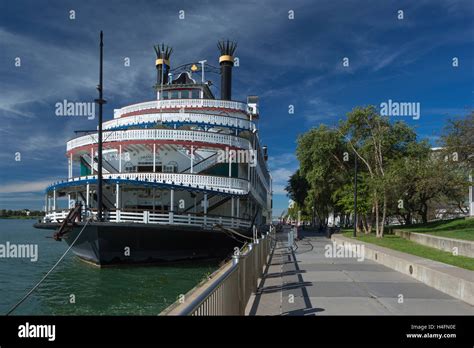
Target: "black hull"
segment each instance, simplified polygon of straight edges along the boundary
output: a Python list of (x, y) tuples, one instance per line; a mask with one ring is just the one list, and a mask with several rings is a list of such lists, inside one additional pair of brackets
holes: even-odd
[[(235, 239), (225, 232), (197, 227), (132, 223), (99, 223), (95, 222), (88, 224), (72, 248), (73, 252), (82, 259), (100, 266), (135, 264), (152, 264), (193, 260), (200, 259), (224, 259), (232, 254), (235, 247), (241, 247), (245, 241), (242, 237)], [(84, 222), (73, 227), (72, 231), (63, 236), (68, 245), (72, 244), (84, 226)], [(46, 229), (58, 229), (59, 223), (38, 223), (34, 227)], [(251, 232), (239, 230), (239, 233), (251, 236)]]

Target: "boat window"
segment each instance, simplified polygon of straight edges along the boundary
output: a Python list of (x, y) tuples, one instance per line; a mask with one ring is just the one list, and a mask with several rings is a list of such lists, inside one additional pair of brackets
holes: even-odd
[(170, 173), (177, 173), (178, 169), (178, 165), (177, 162), (173, 161), (172, 161), (167, 164), (168, 165), (163, 166), (163, 172)]
[(179, 97), (179, 91), (172, 91), (171, 94), (171, 98), (169, 99), (178, 99)]
[(189, 99), (190, 91), (188, 90), (182, 90), (181, 93), (181, 99)]
[(153, 166), (151, 165), (141, 165), (137, 167), (137, 172), (152, 172), (153, 170)]
[(199, 99), (200, 97), (200, 90), (198, 89), (193, 89), (192, 91), (191, 98), (194, 99)]
[(125, 172), (135, 172), (134, 168), (135, 168), (132, 163), (128, 162), (125, 165)]

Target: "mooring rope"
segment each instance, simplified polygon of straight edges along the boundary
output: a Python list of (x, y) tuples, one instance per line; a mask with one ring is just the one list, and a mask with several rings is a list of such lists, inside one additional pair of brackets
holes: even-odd
[(77, 236), (64, 253), (54, 265), (44, 276), (25, 296), (8, 311), (5, 315), (7, 316), (9, 315), (28, 298), (39, 286), (49, 275), (59, 264), (74, 245), (79, 238), (91, 219), (90, 217), (89, 219), (87, 219), (85, 224)]
[(215, 226), (225, 232), (230, 232), (231, 234), (235, 234), (239, 236), (253, 241), (254, 239), (252, 238), (239, 233), (236, 231), (232, 229), (224, 227), (224, 226), (217, 224)]

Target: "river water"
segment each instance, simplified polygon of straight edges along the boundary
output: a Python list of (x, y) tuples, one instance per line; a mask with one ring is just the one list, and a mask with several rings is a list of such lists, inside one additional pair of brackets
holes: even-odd
[[(70, 251), (65, 258), (40, 286), (13, 314), (34, 315), (156, 315), (176, 300), (177, 296), (184, 294), (217, 268), (217, 264), (211, 262), (174, 265), (141, 267), (99, 268), (81, 261)], [(0, 258), (0, 315), (4, 314), (32, 288), (56, 262), (67, 248), (66, 243), (56, 241), (50, 237), (53, 231), (36, 229), (32, 227), (34, 220), (0, 219), (0, 244), (38, 244), (38, 260), (34, 262), (25, 258)]]

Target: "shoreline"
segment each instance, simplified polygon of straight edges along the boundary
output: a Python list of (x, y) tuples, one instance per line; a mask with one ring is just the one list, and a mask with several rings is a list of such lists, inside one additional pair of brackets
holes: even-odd
[(0, 219), (13, 219), (24, 220), (28, 220), (39, 219), (43, 217), (44, 216), (1, 216)]

